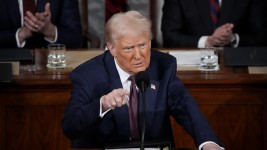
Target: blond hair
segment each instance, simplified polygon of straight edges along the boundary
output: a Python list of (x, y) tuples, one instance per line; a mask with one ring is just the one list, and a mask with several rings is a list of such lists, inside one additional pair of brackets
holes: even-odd
[(130, 33), (146, 33), (149, 39), (151, 40), (152, 38), (151, 25), (151, 21), (136, 11), (129, 11), (127, 12), (122, 12), (115, 14), (110, 18), (106, 24), (105, 31), (105, 40), (107, 43), (111, 43), (115, 44), (115, 41), (121, 38), (126, 36)]

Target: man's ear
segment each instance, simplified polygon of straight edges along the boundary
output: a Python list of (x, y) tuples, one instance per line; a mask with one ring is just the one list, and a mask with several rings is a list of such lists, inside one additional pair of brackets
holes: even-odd
[(109, 50), (113, 56), (114, 57), (116, 57), (116, 50), (114, 46), (110, 43), (106, 43), (106, 45)]

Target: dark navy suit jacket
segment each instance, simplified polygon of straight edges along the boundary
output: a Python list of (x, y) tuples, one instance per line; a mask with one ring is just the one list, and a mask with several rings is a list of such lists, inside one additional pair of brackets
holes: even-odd
[[(214, 31), (214, 27), (210, 15), (210, 5), (208, 0), (165, 0), (163, 9), (162, 26), (161, 28), (162, 30), (164, 45), (166, 47), (197, 47), (200, 37), (206, 35), (211, 35)], [(264, 5), (262, 0), (222, 0), (221, 10), (218, 22), (218, 26), (227, 23), (233, 23), (234, 25), (233, 33), (239, 34), (240, 38), (239, 46), (259, 46), (266, 45), (267, 41), (266, 35), (266, 9), (264, 9)]]
[[(58, 32), (58, 39), (56, 43), (66, 44), (66, 47), (73, 48), (81, 46), (82, 37), (80, 20), (79, 11), (78, 0), (37, 0), (37, 12), (44, 12), (44, 7), (47, 1), (50, 1), (50, 7), (52, 16), (51, 19), (52, 23), (57, 26)], [(0, 0), (0, 48), (16, 48), (17, 46), (15, 35), (16, 31), (21, 27), (21, 15), (19, 11), (19, 7), (18, 0)], [(48, 43), (43, 37), (43, 36), (39, 34), (35, 34), (33, 38), (31, 38), (26, 41), (26, 48), (30, 45), (34, 47), (46, 47)]]
[[(66, 136), (71, 139), (73, 148), (103, 148), (107, 143), (124, 142), (129, 142), (130, 132), (129, 123), (128, 106), (126, 105), (110, 111), (102, 118), (99, 117), (100, 107), (100, 98), (114, 89), (123, 88), (114, 62), (114, 58), (109, 51), (105, 51), (104, 53), (86, 62), (78, 67), (71, 73), (70, 77), (73, 87), (70, 100), (65, 112), (62, 124), (63, 131)], [(195, 140), (196, 144), (199, 145), (203, 142), (210, 141), (219, 142), (208, 123), (201, 113), (196, 103), (187, 91), (176, 75), (176, 59), (170, 55), (156, 50), (151, 50), (151, 61), (147, 71), (150, 77), (150, 84), (147, 89), (145, 97), (146, 107), (146, 130), (145, 138), (150, 140), (155, 139), (173, 139), (169, 115), (174, 116), (177, 122), (181, 124), (192, 136)], [(141, 114), (142, 103), (139, 97), (139, 111)], [(141, 131), (141, 121), (139, 121), (139, 128)]]

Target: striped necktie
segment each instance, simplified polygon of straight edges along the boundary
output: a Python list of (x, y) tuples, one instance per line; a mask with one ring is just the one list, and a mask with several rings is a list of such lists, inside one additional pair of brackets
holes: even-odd
[(219, 0), (209, 0), (210, 4), (211, 18), (215, 28), (216, 26), (217, 28), (218, 21), (220, 10)]

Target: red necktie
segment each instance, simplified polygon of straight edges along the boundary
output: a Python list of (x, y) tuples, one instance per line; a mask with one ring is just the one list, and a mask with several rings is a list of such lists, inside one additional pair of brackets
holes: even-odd
[(215, 27), (217, 26), (219, 14), (220, 12), (219, 0), (209, 0), (210, 4), (211, 16), (212, 21)]
[(36, 7), (35, 0), (23, 0), (23, 15), (25, 16), (26, 15), (26, 11), (31, 11), (29, 12), (35, 13), (36, 9)]
[(135, 140), (139, 138), (138, 120), (138, 95), (135, 82), (135, 78), (134, 76), (130, 76), (129, 80), (131, 81), (130, 92), (129, 109), (130, 128), (131, 136), (131, 140)]

